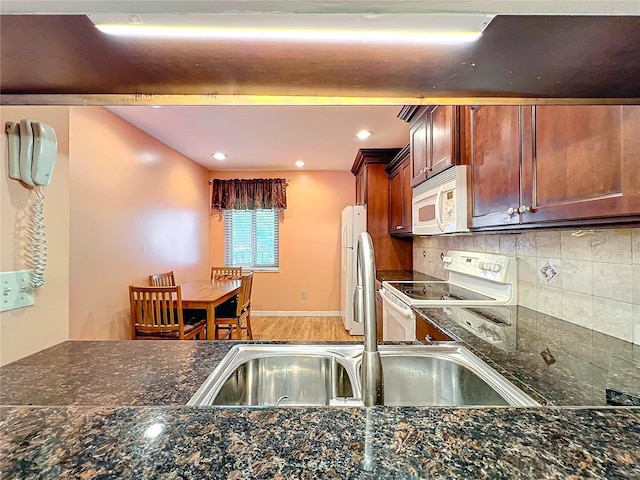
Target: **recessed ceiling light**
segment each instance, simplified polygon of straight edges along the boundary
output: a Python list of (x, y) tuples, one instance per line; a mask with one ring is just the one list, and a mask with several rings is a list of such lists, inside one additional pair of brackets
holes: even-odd
[(217, 152), (212, 155), (215, 159), (220, 160), (225, 160), (227, 157), (227, 155), (221, 152)]
[(162, 107), (158, 105), (152, 105), (151, 108), (158, 109)]
[(360, 139), (363, 140), (367, 138), (372, 135), (372, 132), (367, 130), (364, 130), (364, 129), (360, 131), (355, 135)]
[(304, 166), (305, 164), (305, 162), (301, 160), (298, 160), (293, 164), (300, 168)]

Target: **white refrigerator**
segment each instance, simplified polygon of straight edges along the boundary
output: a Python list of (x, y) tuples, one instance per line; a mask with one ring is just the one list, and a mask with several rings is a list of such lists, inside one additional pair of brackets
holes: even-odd
[(342, 211), (341, 232), (341, 315), (345, 328), (352, 335), (364, 335), (364, 324), (354, 322), (353, 302), (355, 286), (357, 281), (357, 274), (356, 267), (357, 263), (356, 252), (358, 238), (360, 234), (366, 230), (366, 211), (365, 206), (348, 206)]

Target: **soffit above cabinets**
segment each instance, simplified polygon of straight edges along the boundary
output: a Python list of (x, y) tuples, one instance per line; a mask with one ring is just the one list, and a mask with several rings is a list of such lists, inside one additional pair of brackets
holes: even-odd
[(492, 103), (494, 98), (503, 101), (560, 102), (564, 99), (626, 100), (633, 103), (640, 99), (640, 63), (637, 59), (637, 47), (640, 43), (640, 16), (496, 16), (475, 44), (429, 46), (410, 44), (400, 46), (357, 44), (345, 45), (266, 41), (149, 39), (134, 40), (108, 36), (98, 31), (85, 15), (1, 15), (0, 20), (0, 91), (3, 104), (202, 104), (292, 103), (331, 104), (376, 103), (398, 104), (413, 103)]

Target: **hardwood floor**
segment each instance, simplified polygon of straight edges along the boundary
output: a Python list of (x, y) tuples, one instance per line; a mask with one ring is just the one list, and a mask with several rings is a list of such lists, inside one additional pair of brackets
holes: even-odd
[(255, 316), (251, 315), (251, 323), (254, 340), (300, 341), (348, 341), (363, 342), (363, 336), (352, 336), (345, 330), (340, 317), (332, 317), (268, 316)]

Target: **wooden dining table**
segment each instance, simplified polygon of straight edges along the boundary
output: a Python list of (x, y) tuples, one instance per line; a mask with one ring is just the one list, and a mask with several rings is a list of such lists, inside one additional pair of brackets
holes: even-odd
[(182, 302), (183, 308), (196, 309), (205, 309), (207, 313), (207, 340), (215, 340), (215, 307), (221, 304), (239, 293), (241, 285), (241, 280), (215, 280), (207, 279), (205, 280), (196, 280), (181, 284)]

